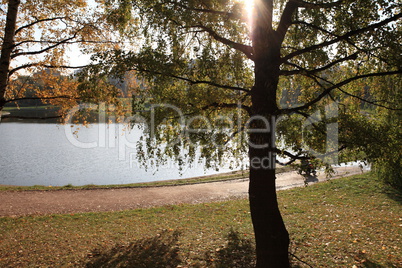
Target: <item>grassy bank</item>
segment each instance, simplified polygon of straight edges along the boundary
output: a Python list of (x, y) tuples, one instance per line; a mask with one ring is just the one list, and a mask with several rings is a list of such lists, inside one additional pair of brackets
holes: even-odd
[[(76, 214), (10, 218), (0, 218), (0, 267), (67, 267), (71, 266), (86, 267), (128, 267), (249, 267), (253, 260), (253, 237), (247, 200), (233, 200), (225, 202), (191, 205), (170, 206), (121, 212)], [(401, 212), (402, 196), (383, 186), (369, 174), (361, 175), (279, 192), (279, 200), (282, 212), (293, 242), (291, 250), (302, 262), (293, 257), (294, 267), (308, 267), (304, 262), (314, 267), (402, 267), (402, 216)]]

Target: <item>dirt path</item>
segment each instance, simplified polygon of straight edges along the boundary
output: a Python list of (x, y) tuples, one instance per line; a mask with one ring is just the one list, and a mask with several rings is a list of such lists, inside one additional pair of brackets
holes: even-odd
[[(248, 189), (248, 179), (239, 179), (230, 181), (206, 183), (189, 185), (160, 187), (107, 189), (81, 190), (37, 191), (24, 191), (20, 192), (12, 191), (4, 191), (0, 192), (0, 216), (13, 216), (55, 214), (61, 214), (85, 212), (106, 211), (115, 211), (185, 203), (200, 203), (246, 197)], [(285, 172), (277, 175), (277, 189), (279, 190), (294, 187), (304, 186), (303, 177), (294, 172)], [(335, 178), (361, 173), (361, 169), (357, 167), (343, 167), (336, 170)], [(318, 178), (312, 178), (311, 183), (313, 183), (326, 180), (324, 174), (318, 174)]]

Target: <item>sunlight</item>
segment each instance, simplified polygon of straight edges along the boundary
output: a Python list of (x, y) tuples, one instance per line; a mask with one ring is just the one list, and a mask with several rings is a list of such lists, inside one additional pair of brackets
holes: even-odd
[(238, 0), (243, 3), (245, 7), (245, 10), (247, 14), (248, 19), (251, 20), (253, 11), (254, 4), (254, 0)]
[(248, 19), (249, 23), (249, 25), (251, 25), (251, 21), (253, 10), (254, 4), (254, 0), (237, 0), (237, 2), (242, 3), (244, 6), (246, 15)]
[(254, 5), (254, 0), (242, 0), (244, 3), (246, 11), (247, 11), (248, 17), (251, 17), (252, 15), (252, 13)]

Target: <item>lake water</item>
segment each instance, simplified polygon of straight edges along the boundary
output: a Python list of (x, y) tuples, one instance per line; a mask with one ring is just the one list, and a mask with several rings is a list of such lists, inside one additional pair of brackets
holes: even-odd
[(117, 124), (94, 124), (87, 128), (76, 125), (72, 127), (68, 126), (53, 124), (23, 123), (0, 123), (0, 184), (29, 186), (34, 185), (61, 186), (69, 184), (76, 185), (98, 184), (98, 185), (135, 183), (186, 178), (232, 171), (228, 168), (222, 168), (218, 171), (214, 170), (205, 170), (201, 164), (190, 167), (185, 167), (181, 174), (175, 163), (170, 163), (155, 170), (146, 170), (138, 166), (135, 156), (135, 144), (143, 132), (138, 128), (130, 129), (123, 125)]

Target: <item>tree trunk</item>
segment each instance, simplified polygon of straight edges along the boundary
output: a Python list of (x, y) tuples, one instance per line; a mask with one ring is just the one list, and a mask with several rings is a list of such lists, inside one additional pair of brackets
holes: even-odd
[(250, 173), (249, 196), (251, 215), (255, 236), (256, 243), (257, 263), (256, 267), (273, 268), (286, 268), (290, 267), (288, 254), (289, 236), (278, 207), (275, 179), (275, 162), (276, 158), (275, 143), (275, 133), (274, 124), (279, 111), (276, 99), (279, 77), (281, 37), (272, 28), (272, 18), (273, 0), (259, 0), (259, 6), (255, 10), (254, 28), (252, 33), (254, 53), (255, 83), (251, 91), (252, 106), (251, 107), (249, 155), (250, 161)]
[[(261, 70), (256, 63), (256, 76), (256, 83), (252, 91), (252, 99), (253, 103), (252, 108), (253, 113), (250, 122), (250, 140), (249, 147), (250, 169), (249, 197), (251, 214), (254, 230), (256, 242), (257, 260), (257, 267), (274, 267), (276, 268), (289, 267), (288, 249), (289, 245), (289, 235), (286, 229), (278, 207), (277, 197), (276, 193), (275, 172), (276, 151), (275, 150), (275, 131), (274, 126), (277, 112), (276, 99), (277, 78), (275, 70), (271, 68), (266, 69), (267, 66), (276, 66), (267, 64), (272, 61), (269, 61), (263, 64), (265, 76), (259, 74)], [(273, 75), (266, 75), (268, 73)]]
[(1, 51), (0, 62), (0, 111), (2, 110), (6, 102), (5, 95), (8, 83), (9, 77), (9, 70), (10, 66), (11, 54), (14, 48), (14, 40), (16, 27), (16, 23), (18, 11), (19, 3), (20, 5), (20, 0), (10, 0), (8, 4), (6, 23)]
[(263, 132), (260, 118), (270, 118), (269, 116), (264, 116), (258, 115), (256, 120), (252, 120), (252, 128), (250, 131), (250, 142), (249, 147), (250, 169), (249, 197), (251, 216), (254, 229), (256, 245), (257, 263), (256, 267), (263, 267), (286, 268), (290, 267), (288, 254), (289, 240), (289, 236), (278, 207), (276, 191), (276, 186), (275, 163), (276, 159), (275, 148), (275, 130), (273, 126), (275, 121), (275, 116), (271, 116), (269, 128)]
[[(275, 169), (265, 168), (275, 157), (264, 156), (254, 148), (250, 148), (250, 173), (249, 196), (251, 214), (254, 230), (256, 243), (257, 263), (256, 267), (272, 267), (276, 268), (289, 267), (288, 249), (289, 245), (289, 236), (280, 213), (278, 206), (275, 183)], [(263, 159), (259, 168), (258, 161), (254, 159)], [(265, 159), (272, 159), (270, 160), (263, 160)]]

